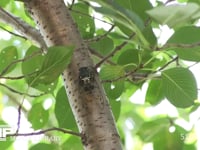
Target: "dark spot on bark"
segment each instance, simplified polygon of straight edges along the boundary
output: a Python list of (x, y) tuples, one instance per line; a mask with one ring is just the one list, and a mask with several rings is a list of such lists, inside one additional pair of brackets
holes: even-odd
[(43, 28), (44, 29), (48, 26), (46, 25), (44, 25)]

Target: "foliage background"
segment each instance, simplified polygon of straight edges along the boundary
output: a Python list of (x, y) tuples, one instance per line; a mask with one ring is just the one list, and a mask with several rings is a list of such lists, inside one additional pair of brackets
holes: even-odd
[[(142, 149), (167, 150), (175, 149), (180, 150), (194, 150), (199, 148), (199, 114), (198, 88), (196, 80), (193, 74), (190, 70), (197, 66), (200, 59), (199, 41), (200, 37), (200, 30), (198, 26), (200, 14), (200, 3), (198, 0), (158, 1), (154, 1), (153, 5), (147, 0), (114, 0), (116, 1), (93, 0), (94, 3), (86, 3), (87, 1), (79, 1), (70, 6), (72, 15), (81, 33), (81, 35), (89, 45), (94, 62), (97, 64), (100, 76), (113, 111), (124, 147), (128, 150), (138, 150)], [(0, 104), (1, 124), (8, 124), (16, 127), (19, 113), (18, 108), (24, 99), (21, 113), (20, 132), (32, 132), (40, 129), (42, 130), (53, 127), (65, 128), (78, 132), (61, 80), (58, 75), (70, 61), (70, 53), (66, 53), (62, 47), (52, 47), (47, 55), (32, 55), (40, 50), (29, 41), (13, 34), (18, 32), (6, 24), (0, 23), (2, 29), (0, 34), (8, 36), (0, 38)], [(19, 149), (19, 145), (24, 145), (24, 149), (38, 150), (41, 149), (62, 149), (82, 149), (80, 139), (72, 135), (55, 131), (45, 133), (46, 141), (43, 135), (27, 137), (22, 140), (0, 142), (1, 148), (10, 150), (14, 149)], [(34, 27), (35, 25), (24, 8), (22, 3), (12, 0), (1, 0), (0, 6), (22, 19)], [(166, 25), (171, 28), (171, 34), (165, 43), (159, 43), (160, 37), (157, 33), (161, 31)], [(142, 94), (134, 96), (140, 89), (142, 89)], [(14, 64), (5, 71), (6, 67), (10, 64)], [(99, 27), (99, 22), (107, 27)], [(91, 17), (94, 12), (98, 17)], [(36, 71), (36, 74), (30, 75), (31, 73)], [(53, 139), (51, 142), (46, 139)], [(6, 30), (11, 32), (9, 35)], [(69, 52), (72, 48), (68, 47)], [(61, 60), (59, 56), (63, 56)], [(50, 71), (46, 69), (50, 67)], [(98, 19), (102, 20), (97, 22)]]

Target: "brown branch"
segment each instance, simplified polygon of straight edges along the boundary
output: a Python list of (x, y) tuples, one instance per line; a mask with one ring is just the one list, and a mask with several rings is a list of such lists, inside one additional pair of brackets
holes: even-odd
[(155, 49), (159, 51), (160, 50), (168, 48), (194, 48), (200, 46), (200, 42), (196, 42), (194, 43), (189, 44), (185, 44), (181, 43), (183, 44), (179, 43), (168, 43), (161, 47), (160, 48), (158, 47)]
[(164, 69), (170, 64), (178, 60), (178, 56), (175, 57), (164, 65), (156, 71), (152, 73), (155, 73), (163, 70)]
[(114, 29), (115, 25), (112, 25), (108, 31), (104, 34), (93, 38), (94, 39), (83, 40), (88, 43), (95, 42), (96, 42), (104, 38)]
[(84, 136), (80, 133), (79, 133), (72, 131), (60, 128), (54, 127), (52, 128), (46, 129), (41, 131), (29, 133), (19, 133), (15, 134), (17, 133), (13, 134), (10, 134), (6, 135), (9, 137), (16, 136), (28, 136), (39, 135), (47, 133), (47, 132), (56, 131), (62, 132), (66, 134), (69, 134), (80, 137)]
[[(93, 55), (101, 59), (105, 58), (104, 57), (96, 51), (90, 48), (89, 49), (90, 51), (92, 55)], [(107, 63), (111, 65), (117, 65), (115, 63), (109, 60), (106, 60)]]
[(45, 52), (47, 51), (47, 47), (46, 44), (43, 39), (39, 31), (31, 26), (30, 25), (19, 18), (15, 16), (14, 16), (0, 7), (0, 21), (1, 21), (11, 26), (16, 29), (16, 30), (22, 34), (27, 37), (27, 39), (31, 40), (35, 42), (39, 45), (40, 45), (43, 51)]
[(10, 31), (5, 28), (1, 26), (0, 27), (1, 29), (11, 34), (12, 35), (19, 37), (25, 40), (27, 40), (27, 38), (26, 37), (15, 33)]
[(69, 11), (72, 11), (76, 13), (78, 13), (85, 16), (89, 17), (93, 19), (98, 20), (104, 23), (108, 24), (112, 26), (113, 24), (106, 21), (100, 19), (93, 16), (88, 15), (87, 13), (83, 13), (83, 12), (76, 10), (72, 9)]
[(43, 93), (39, 95), (32, 95), (18, 91), (4, 84), (0, 83), (0, 86), (4, 87), (11, 91), (12, 92), (13, 92), (20, 95), (25, 95), (31, 97), (39, 97), (47, 93)]
[(75, 0), (72, 0), (72, 3), (70, 5), (69, 10), (72, 10), (72, 8), (75, 2)]
[(128, 44), (128, 40), (131, 40), (135, 35), (135, 33), (133, 33), (129, 38), (127, 41), (125, 41), (119, 45), (115, 47), (115, 48), (111, 53), (104, 57), (101, 61), (96, 64), (95, 68), (97, 68), (111, 57), (113, 57), (115, 54), (117, 52), (123, 48), (124, 46)]
[(126, 74), (114, 79), (108, 80), (102, 80), (102, 83), (109, 82), (113, 82), (118, 81), (127, 77), (134, 74), (135, 73), (140, 69), (144, 67), (141, 65), (139, 66), (132, 71), (131, 71), (127, 73)]

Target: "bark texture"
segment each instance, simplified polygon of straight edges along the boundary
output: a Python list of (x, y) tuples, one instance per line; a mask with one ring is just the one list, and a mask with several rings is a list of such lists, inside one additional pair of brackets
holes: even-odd
[(86, 150), (121, 150), (122, 148), (120, 140), (115, 124), (111, 110), (106, 96), (102, 86), (99, 79), (98, 74), (93, 70), (94, 77), (90, 84), (94, 87), (90, 89), (85, 89), (84, 85), (80, 84), (80, 74), (79, 69), (83, 67), (90, 68), (92, 71), (93, 67), (93, 63), (90, 57), (88, 47), (83, 41), (78, 30), (76, 25), (73, 21), (70, 15), (69, 11), (62, 0), (26, 0), (25, 4), (37, 25), (48, 47), (55, 45), (75, 45), (76, 49), (74, 51), (72, 60), (70, 64), (63, 73), (63, 79), (64, 83), (71, 107), (77, 123), (80, 132), (86, 135), (82, 139), (83, 145)]

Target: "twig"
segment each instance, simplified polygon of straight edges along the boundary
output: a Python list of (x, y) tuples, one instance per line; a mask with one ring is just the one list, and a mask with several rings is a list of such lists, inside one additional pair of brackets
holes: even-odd
[(114, 29), (115, 25), (112, 25), (111, 27), (105, 34), (95, 37), (92, 39), (85, 40), (85, 42), (89, 43), (94, 42), (96, 42), (104, 38), (105, 37)]
[[(93, 55), (101, 59), (105, 58), (104, 57), (96, 51), (90, 48), (89, 49), (90, 51), (92, 55)], [(116, 65), (116, 64), (109, 60), (106, 60), (107, 63), (111, 65)]]
[(75, 2), (75, 0), (72, 0), (72, 3), (70, 5), (69, 10), (71, 10)]
[[(104, 57), (101, 61), (96, 64), (95, 68), (97, 68), (111, 57), (115, 55), (114, 54), (120, 50), (127, 44), (128, 44), (128, 41), (124, 41), (124, 42), (117, 46), (115, 48), (111, 53)], [(135, 35), (135, 33), (133, 33), (129, 38), (128, 40), (132, 39)]]
[(45, 42), (42, 37), (39, 31), (34, 28), (19, 18), (16, 17), (6, 11), (0, 7), (0, 20), (5, 23), (13, 27), (14, 28), (28, 39), (35, 42), (39, 45), (40, 45), (44, 53), (45, 52), (47, 51), (47, 47)]
[(37, 51), (32, 54), (22, 59), (19, 59), (12, 62), (10, 64), (6, 66), (4, 70), (0, 73), (0, 77), (3, 78), (1, 76), (5, 74), (11, 67), (17, 63), (26, 61), (27, 60), (33, 57), (39, 55), (37, 54), (41, 54), (41, 52), (39, 51)]
[(23, 104), (25, 99), (25, 95), (24, 94), (22, 101), (19, 106), (18, 109), (18, 113), (17, 126), (16, 133), (14, 134), (18, 134), (20, 128), (21, 116), (21, 111), (23, 107)]
[(12, 92), (13, 92), (20, 95), (25, 95), (31, 97), (39, 97), (45, 94), (46, 93), (43, 93), (39, 95), (31, 95), (26, 93), (20, 92), (4, 84), (0, 83), (0, 86), (4, 87), (11, 91)]
[(70, 10), (76, 13), (78, 13), (82, 15), (90, 17), (90, 18), (98, 20), (104, 23), (108, 24), (112, 26), (113, 24), (106, 21), (100, 19), (93, 16), (88, 15), (87, 13), (83, 13), (83, 12), (76, 10), (72, 9)]
[(38, 135), (45, 134), (47, 132), (53, 131), (57, 131), (62, 132), (66, 134), (70, 134), (75, 136), (82, 137), (82, 135), (83, 134), (72, 131), (60, 128), (54, 127), (52, 128), (46, 129), (41, 131), (29, 133), (19, 133), (15, 134), (17, 133), (13, 134), (9, 134), (7, 135), (8, 137), (15, 136), (29, 136)]
[(168, 43), (163, 46), (159, 48), (156, 48), (156, 50), (159, 50), (169, 48), (173, 48), (171, 47), (178, 48), (192, 48), (200, 46), (200, 42), (196, 42), (194, 43), (189, 44), (185, 44), (181, 43), (183, 44), (179, 43)]
[(135, 73), (141, 68), (144, 66), (141, 65), (139, 66), (132, 71), (129, 72), (124, 75), (114, 79), (108, 80), (102, 80), (102, 83), (109, 82), (113, 82), (118, 81), (127, 77), (134, 74)]
[(15, 33), (8, 30), (1, 26), (0, 27), (1, 29), (13, 35), (21, 38), (25, 40), (27, 40), (27, 38), (26, 37)]
[(200, 62), (195, 62), (195, 63), (189, 66), (188, 65), (188, 69), (195, 66), (196, 65), (200, 63)]
[(175, 57), (164, 65), (156, 71), (152, 73), (155, 73), (161, 71), (165, 68), (170, 64), (178, 60), (178, 56)]

